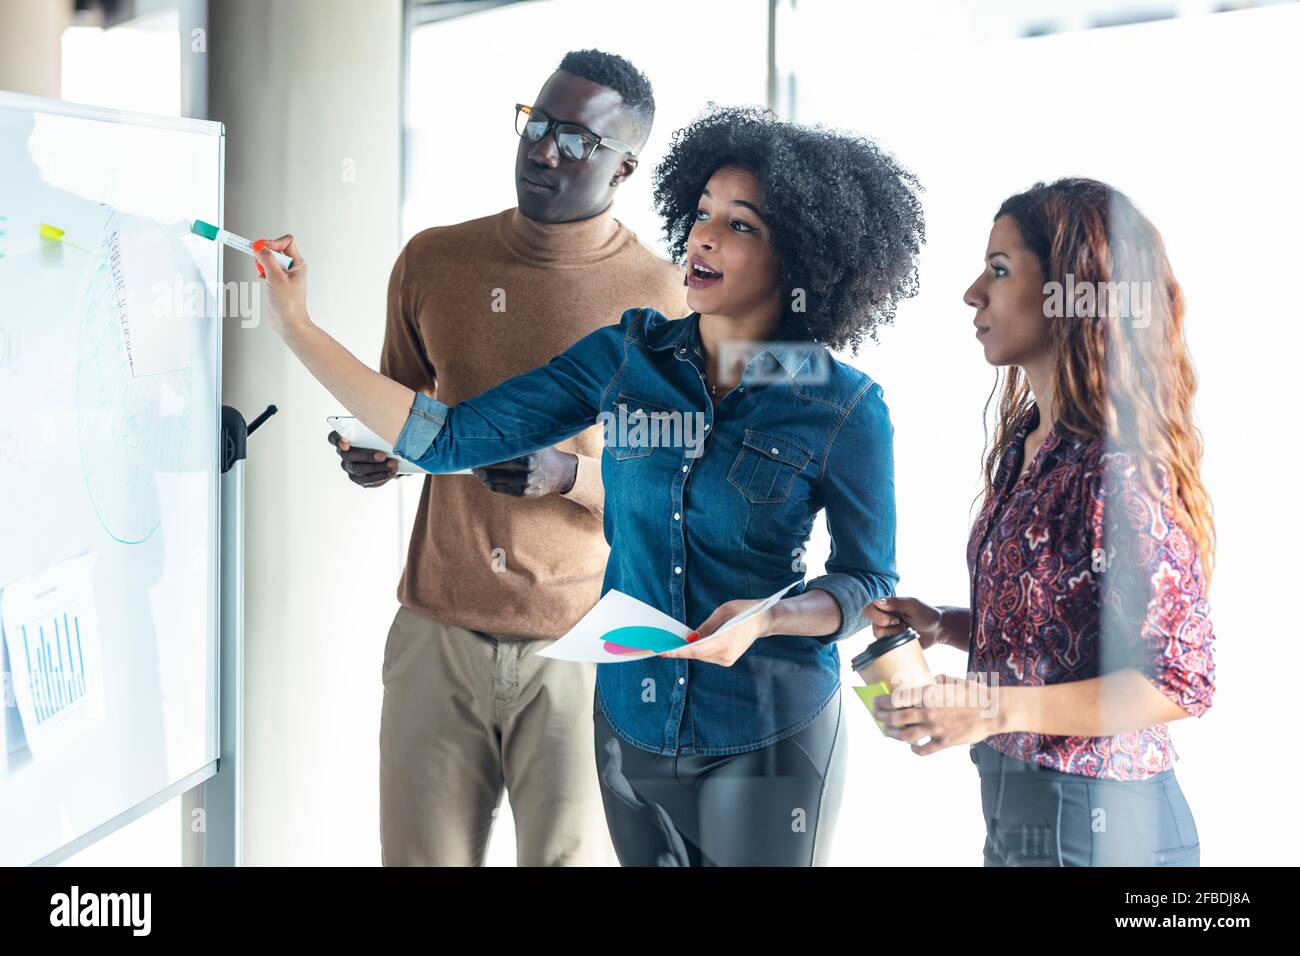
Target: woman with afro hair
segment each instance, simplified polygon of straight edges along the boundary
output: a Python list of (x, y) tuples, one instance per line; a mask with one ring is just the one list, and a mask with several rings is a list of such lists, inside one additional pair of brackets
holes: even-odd
[[(842, 788), (845, 752), (836, 643), (863, 628), (871, 601), (893, 593), (895, 582), (892, 428), (880, 384), (827, 351), (860, 346), (917, 288), (916, 262), (925, 229), (915, 178), (868, 138), (779, 121), (769, 110), (713, 106), (675, 135), (655, 177), (655, 197), (674, 260), (684, 265), (690, 315), (674, 321), (651, 308), (634, 307), (543, 365), (451, 407), (379, 375), (354, 358), (307, 317), (304, 282), (265, 254), (273, 327), (324, 386), (400, 455), (434, 474), (481, 466), (546, 448), (600, 421), (604, 426), (605, 534), (611, 550), (601, 593), (617, 589), (696, 629), (684, 646), (654, 654), (606, 643), (607, 661), (597, 666), (596, 755), (610, 835), (623, 865), (811, 865), (825, 861)], [(823, 510), (833, 546), (823, 574), (804, 582), (803, 547)], [(783, 589), (783, 598), (710, 639), (723, 624)], [(291, 236), (266, 243), (302, 262)]]

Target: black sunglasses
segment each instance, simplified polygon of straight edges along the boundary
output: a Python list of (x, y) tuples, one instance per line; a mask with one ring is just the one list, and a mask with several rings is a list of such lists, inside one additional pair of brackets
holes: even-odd
[(633, 146), (611, 137), (602, 137), (585, 128), (575, 124), (555, 121), (535, 107), (516, 103), (516, 131), (521, 138), (534, 143), (542, 140), (554, 127), (557, 146), (564, 157), (574, 160), (589, 160), (601, 146), (633, 155)]

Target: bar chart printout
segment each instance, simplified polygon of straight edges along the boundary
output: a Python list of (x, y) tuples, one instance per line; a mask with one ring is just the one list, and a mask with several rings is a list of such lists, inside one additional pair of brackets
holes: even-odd
[(35, 759), (59, 751), (103, 717), (101, 650), (93, 590), (94, 554), (87, 553), (52, 566), (39, 574), (7, 584), (0, 593), (0, 616), (9, 657), (11, 687), (29, 749)]

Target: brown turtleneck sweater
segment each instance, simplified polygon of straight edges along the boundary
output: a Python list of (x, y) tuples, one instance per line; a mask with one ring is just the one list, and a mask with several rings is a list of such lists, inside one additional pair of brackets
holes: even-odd
[[(688, 315), (681, 269), (653, 253), (607, 211), (574, 223), (543, 224), (512, 210), (452, 226), (430, 228), (415, 235), (398, 256), (390, 280), (381, 373), (450, 405), (467, 400), (511, 377), (540, 366), (590, 332), (617, 322), (626, 308), (650, 305), (672, 318)], [(555, 447), (578, 455), (577, 478), (568, 494), (528, 499), (492, 492), (470, 475), (427, 475), (397, 596), (403, 606), (444, 623), (486, 632), (538, 638), (559, 638), (598, 600), (609, 550), (603, 536), (602, 431), (597, 425)]]

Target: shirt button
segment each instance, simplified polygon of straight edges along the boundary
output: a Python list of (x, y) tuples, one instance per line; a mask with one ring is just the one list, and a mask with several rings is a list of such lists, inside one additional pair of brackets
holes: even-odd
[(710, 429), (710, 424), (706, 423), (704, 426), (704, 430), (707, 431)]
[(773, 455), (778, 455), (779, 453), (779, 449), (774, 447), (770, 450)]
[(679, 677), (678, 683), (680, 685), (685, 683), (685, 678), (683, 677)]
[(683, 348), (679, 348), (679, 353), (677, 354), (682, 355), (686, 354), (687, 350), (686, 348), (682, 347)]
[(690, 466), (684, 465), (683, 464), (682, 469), (681, 469), (684, 473), (688, 471), (689, 467)]
[(676, 574), (680, 574), (682, 573), (682, 569), (679, 565), (674, 568), (674, 573)]
[(681, 516), (679, 512), (675, 512), (673, 516), (674, 520), (680, 520)]

